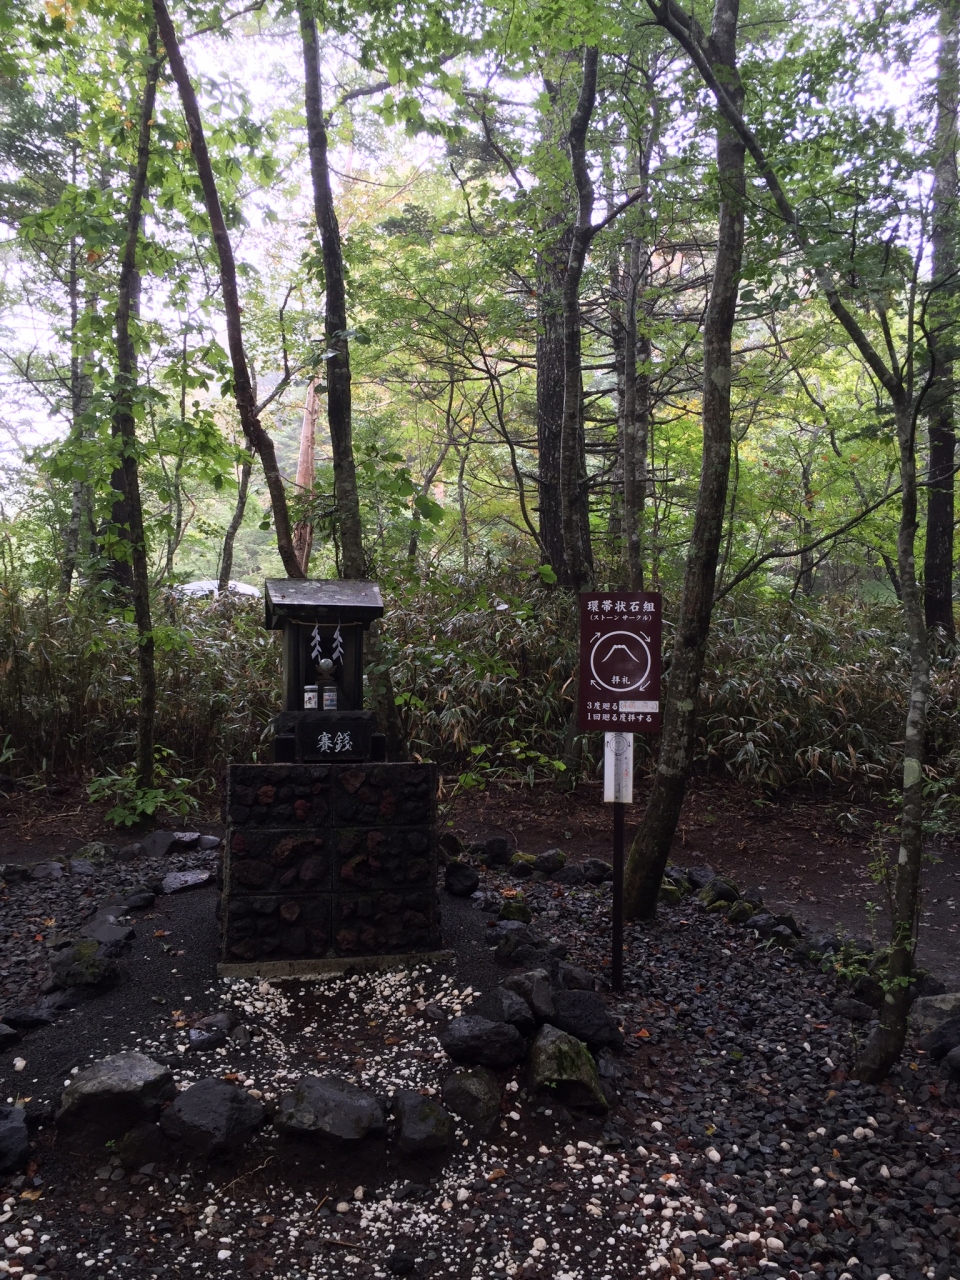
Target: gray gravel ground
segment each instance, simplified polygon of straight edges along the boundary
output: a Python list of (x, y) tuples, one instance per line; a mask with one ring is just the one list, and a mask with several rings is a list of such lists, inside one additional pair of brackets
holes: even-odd
[[(0, 1273), (70, 1278), (282, 1275), (293, 1280), (411, 1275), (476, 1280), (513, 1276), (551, 1280), (758, 1276), (793, 1280), (960, 1280), (960, 1131), (957, 1088), (921, 1056), (910, 1056), (883, 1087), (866, 1087), (848, 1078), (860, 1028), (833, 1012), (840, 982), (689, 902), (663, 910), (657, 924), (628, 930), (627, 989), (608, 1003), (625, 1030), (627, 1048), (602, 1064), (613, 1106), (605, 1119), (572, 1114), (549, 1098), (528, 1095), (523, 1069), (501, 1073), (505, 1099), (500, 1124), (483, 1140), (460, 1131), (447, 1159), (401, 1157), (392, 1141), (368, 1140), (359, 1156), (312, 1148), (263, 1129), (241, 1156), (219, 1164), (190, 1164), (158, 1141), (136, 1171), (123, 1168), (110, 1148), (70, 1157), (57, 1144), (51, 1111), (72, 1071), (109, 1052), (138, 1048), (172, 1065), (181, 1086), (205, 1076), (230, 1076), (269, 1104), (303, 1072), (337, 1071), (386, 1095), (400, 1087), (437, 1090), (451, 1066), (436, 1040), (437, 1014), (456, 1014), (503, 977), (484, 941), (491, 918), (466, 902), (445, 898), (445, 934), (458, 955), (453, 970), (334, 979), (325, 982), (227, 983), (214, 979), (215, 894), (202, 890), (167, 898), (138, 914), (121, 985), (35, 1032), (0, 1058), (4, 1096), (29, 1100), (36, 1154), (27, 1174), (7, 1180)], [(567, 946), (573, 961), (602, 976), (608, 952), (609, 888), (562, 889), (525, 883), (539, 932)], [(74, 876), (11, 886), (0, 913), (5, 932), (0, 948), (18, 1002), (39, 975), (37, 950), (26, 969), (15, 968), (28, 911), (38, 933), (74, 924), (91, 902)], [(187, 1053), (189, 1021), (221, 1008), (232, 1008), (252, 1033), (252, 1044)], [(171, 864), (131, 864), (99, 873), (97, 898), (148, 882)], [(180, 854), (177, 867), (206, 865), (203, 854)], [(498, 891), (509, 882), (488, 874), (486, 886)]]

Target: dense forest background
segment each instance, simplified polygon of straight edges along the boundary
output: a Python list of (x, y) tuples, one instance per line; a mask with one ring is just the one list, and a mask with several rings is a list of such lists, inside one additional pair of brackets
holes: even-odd
[[(701, 669), (675, 676), (701, 690), (690, 759), (767, 789), (845, 784), (889, 794), (901, 778), (906, 710), (918, 659), (908, 616), (919, 600), (930, 641), (921, 777), (928, 824), (955, 819), (960, 748), (955, 630), (953, 359), (956, 283), (956, 12), (953, 6), (734, 4), (688, 14), (674, 6), (312, 5), (160, 6), (53, 1), (5, 6), (0, 109), (0, 346), (4, 483), (0, 503), (0, 704), (8, 771), (95, 779), (142, 807), (209, 793), (225, 760), (259, 753), (276, 701), (279, 646), (259, 625), (260, 606), (231, 592), (191, 599), (180, 585), (200, 578), (253, 584), (290, 570), (290, 547), (313, 577), (366, 574), (382, 583), (390, 604), (371, 672), (377, 706), (388, 698), (397, 742), (440, 762), (455, 786), (508, 776), (532, 781), (593, 771), (597, 745), (572, 733), (575, 590), (620, 585), (664, 592), (667, 651), (693, 627)], [(209, 173), (206, 182), (164, 17), (191, 85)]]

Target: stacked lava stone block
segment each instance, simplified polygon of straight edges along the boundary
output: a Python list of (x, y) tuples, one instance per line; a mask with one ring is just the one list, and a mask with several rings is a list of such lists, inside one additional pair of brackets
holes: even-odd
[(227, 831), (221, 906), (222, 963), (245, 964), (257, 961), (296, 961), (428, 951), (440, 945), (436, 839), (436, 767), (422, 764), (335, 764), (232, 765), (228, 770)]

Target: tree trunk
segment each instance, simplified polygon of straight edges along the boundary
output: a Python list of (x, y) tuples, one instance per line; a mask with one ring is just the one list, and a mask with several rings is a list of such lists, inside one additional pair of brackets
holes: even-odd
[(551, 565), (561, 585), (569, 585), (565, 556), (560, 481), (560, 455), (563, 430), (564, 364), (564, 340), (562, 282), (562, 264), (569, 252), (569, 234), (565, 233), (540, 258), (538, 269), (536, 364), (539, 530), (545, 561)]
[(154, 786), (154, 732), (156, 701), (156, 680), (150, 600), (149, 570), (138, 471), (138, 448), (135, 411), (138, 368), (136, 342), (130, 323), (139, 316), (139, 278), (137, 256), (150, 151), (150, 137), (160, 64), (157, 53), (157, 30), (153, 26), (148, 37), (148, 62), (140, 113), (137, 157), (131, 176), (131, 190), (124, 247), (120, 267), (116, 321), (117, 374), (113, 408), (112, 432), (119, 444), (120, 460), (117, 472), (121, 497), (119, 505), (123, 516), (122, 530), (127, 543), (130, 569), (130, 590), (137, 633), (139, 696), (137, 747), (137, 787), (148, 790)]
[[(638, 335), (638, 300), (640, 291), (641, 247), (639, 239), (633, 235), (628, 244), (626, 291), (624, 311), (625, 345), (621, 433), (623, 458), (623, 547), (627, 586), (632, 590), (643, 590), (642, 537), (646, 482), (646, 462), (649, 412), (649, 339), (644, 333), (642, 340)], [(644, 370), (638, 373), (638, 356), (644, 361)]]
[[(312, 494), (315, 483), (315, 442), (318, 408), (316, 379), (309, 383), (303, 414), (296, 480), (298, 495), (301, 499)], [(295, 550), (304, 575), (308, 574), (313, 538), (313, 525), (309, 519), (304, 518), (296, 522), (293, 536)]]
[(578, 198), (578, 211), (572, 234), (566, 272), (562, 285), (564, 354), (562, 431), (560, 457), (560, 493), (565, 561), (570, 585), (578, 591), (588, 588), (594, 579), (588, 526), (585, 540), (584, 508), (588, 502), (584, 461), (581, 332), (579, 300), (581, 280), (588, 250), (594, 234), (592, 223), (595, 194), (586, 157), (586, 137), (596, 100), (598, 49), (586, 46), (583, 53), (582, 83), (577, 105), (571, 119), (567, 139)]
[[(721, 202), (714, 276), (702, 334), (704, 361), (702, 410), (703, 444), (700, 484), (685, 572), (666, 698), (658, 765), (646, 810), (627, 862), (624, 906), (630, 917), (651, 918), (654, 914), (661, 881), (680, 813), (693, 758), (700, 682), (703, 670), (725, 514), (731, 455), (730, 397), (732, 374), (732, 340), (743, 250), (745, 181), (745, 147), (735, 131), (723, 120), (718, 125), (716, 146)], [(735, 61), (739, 0), (716, 0), (712, 28), (706, 51), (712, 69), (719, 74), (738, 108), (744, 96)]]
[(351, 385), (344, 269), (340, 232), (333, 201), (328, 162), (328, 140), (323, 114), (319, 64), (318, 27), (309, 1), (298, 5), (305, 76), (305, 104), (310, 164), (316, 222), (321, 241), (325, 280), (325, 332), (327, 348), (327, 403), (334, 476), (335, 499), (340, 536), (342, 577), (349, 579), (364, 578), (366, 568), (352, 435)]
[(898, 532), (897, 555), (904, 620), (910, 658), (910, 694), (904, 734), (903, 793), (898, 857), (892, 869), (892, 900), (893, 910), (891, 950), (882, 981), (885, 991), (879, 1022), (864, 1046), (855, 1069), (860, 1079), (874, 1083), (882, 1080), (903, 1050), (907, 1032), (907, 1017), (912, 995), (910, 990), (918, 930), (920, 884), (923, 856), (923, 784), (924, 744), (930, 681), (930, 659), (922, 596), (916, 574), (915, 548), (918, 519), (916, 451), (916, 423), (908, 399), (904, 394), (895, 405), (901, 481), (901, 515)]
[(218, 582), (218, 591), (222, 593), (227, 590), (231, 576), (236, 538), (243, 521), (252, 469), (252, 462), (246, 461), (242, 464), (237, 499), (234, 512), (224, 538)]
[(203, 192), (205, 205), (218, 258), (229, 349), (233, 373), (234, 393), (241, 425), (252, 450), (260, 457), (271, 500), (278, 551), (287, 575), (295, 579), (304, 577), (293, 546), (286, 494), (272, 439), (260, 422), (244, 344), (235, 259), (224, 219), (202, 124), (198, 101), (179, 47), (175, 30), (164, 0), (152, 0), (161, 37), (179, 93), (187, 125), (191, 148)]
[(936, 151), (933, 187), (932, 276), (936, 292), (931, 300), (931, 342), (935, 376), (930, 392), (929, 425), (929, 477), (924, 564), (924, 609), (927, 627), (938, 628), (949, 645), (957, 641), (952, 598), (953, 588), (956, 435), (954, 405), (954, 310), (957, 293), (957, 210), (958, 188), (957, 153), (958, 68), (958, 5), (956, 0), (941, 0), (936, 91), (937, 96)]
[[(90, 379), (83, 371), (79, 348), (79, 321), (80, 299), (78, 263), (78, 244), (75, 238), (71, 240), (68, 284), (70, 319), (70, 335), (71, 349), (70, 364), (71, 434), (77, 442), (84, 436), (82, 419), (90, 393)], [(65, 531), (59, 593), (64, 596), (69, 594), (80, 555), (81, 531), (89, 484), (79, 479), (72, 482), (70, 515)]]

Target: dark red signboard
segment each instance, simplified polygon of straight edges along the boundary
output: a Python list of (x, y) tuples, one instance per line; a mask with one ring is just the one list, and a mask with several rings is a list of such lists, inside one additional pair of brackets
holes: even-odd
[(617, 592), (584, 592), (580, 597), (579, 730), (584, 731), (659, 732), (661, 725), (660, 683), (661, 679), (661, 598), (660, 593)]

